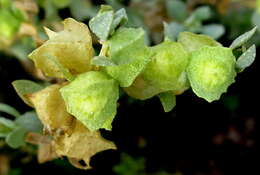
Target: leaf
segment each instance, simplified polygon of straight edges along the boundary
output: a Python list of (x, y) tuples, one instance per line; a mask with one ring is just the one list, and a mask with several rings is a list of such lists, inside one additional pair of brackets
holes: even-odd
[(127, 87), (131, 85), (135, 79), (142, 71), (150, 60), (152, 53), (150, 49), (145, 45), (144, 40), (144, 31), (140, 28), (136, 29), (132, 28), (120, 28), (113, 35), (108, 42), (109, 48), (108, 54), (110, 59), (117, 65), (115, 66), (110, 66), (104, 68), (107, 74), (108, 74), (116, 80), (118, 81), (121, 87)]
[(206, 46), (192, 53), (191, 58), (189, 65), (187, 69), (188, 77), (191, 84), (192, 89), (195, 94), (200, 97), (203, 98), (209, 102), (220, 99), (220, 97), (234, 81), (236, 75), (235, 68), (235, 58), (230, 48), (218, 47), (212, 47)]
[(231, 49), (235, 49), (242, 46), (243, 45), (254, 35), (257, 29), (257, 27), (254, 27), (253, 29), (241, 35), (233, 41), (231, 45), (230, 46)]
[(24, 128), (20, 127), (16, 127), (18, 128), (15, 128), (12, 132), (8, 134), (5, 140), (7, 144), (11, 147), (15, 149), (21, 146), (24, 146), (25, 144), (25, 136), (27, 132)]
[(63, 100), (59, 91), (61, 87), (65, 86), (63, 85), (55, 84), (57, 85), (52, 85), (42, 90), (32, 94), (29, 97), (35, 108), (38, 116), (47, 131), (51, 134), (53, 134), (57, 132), (60, 133), (66, 133), (69, 129), (71, 127), (71, 123), (73, 119), (73, 118), (66, 110), (65, 104)]
[[(59, 156), (67, 156), (72, 164), (76, 167), (78, 168), (85, 169), (90, 169), (91, 167), (89, 163), (92, 156), (99, 152), (109, 149), (116, 149), (116, 146), (111, 142), (106, 140), (100, 135), (99, 131), (92, 132), (85, 127), (82, 123), (77, 120), (74, 120), (75, 123), (73, 128), (71, 128), (70, 127), (72, 135), (66, 135), (62, 136), (55, 140), (53, 144), (56, 151)], [(82, 166), (79, 162), (82, 160), (85, 162), (86, 166)]]
[(121, 9), (117, 11), (116, 12), (114, 16), (113, 22), (110, 29), (110, 34), (112, 35), (117, 27), (120, 26), (122, 26), (126, 24), (128, 20), (128, 18), (126, 12), (124, 8)]
[(68, 6), (71, 2), (70, 0), (52, 0), (53, 4), (58, 8), (64, 8)]
[(11, 131), (12, 133), (12, 131), (16, 126), (12, 120), (7, 119), (3, 117), (0, 117), (0, 138), (2, 137), (6, 137)]
[(168, 16), (180, 22), (184, 21), (188, 15), (188, 13), (187, 8), (185, 3), (180, 0), (171, 0), (169, 1), (165, 1), (166, 4), (165, 5), (167, 12)]
[[(65, 78), (64, 73), (65, 72), (61, 70), (61, 66), (56, 64), (58, 63), (68, 70), (70, 74), (75, 75), (91, 70), (90, 60), (93, 56), (92, 40), (88, 28), (85, 24), (78, 22), (71, 18), (66, 18), (63, 23), (64, 25), (64, 30), (56, 33), (56, 34), (47, 30), (47, 33), (51, 38), (41, 46), (32, 52), (28, 57), (33, 60), (37, 68), (41, 69), (47, 76), (55, 77), (60, 78)], [(55, 64), (55, 62), (51, 59), (47, 59), (51, 56), (57, 60)]]
[(92, 65), (99, 66), (115, 66), (116, 64), (110, 59), (104, 56), (97, 56), (93, 58), (91, 62)]
[(33, 105), (28, 98), (28, 96), (26, 95), (39, 91), (44, 88), (44, 87), (38, 84), (33, 82), (34, 81), (24, 80), (15, 80), (17, 81), (13, 81), (12, 84), (15, 90), (22, 100), (28, 105), (32, 107), (33, 107)]
[(256, 46), (254, 45), (252, 45), (249, 49), (244, 52), (238, 59), (236, 63), (236, 67), (238, 70), (238, 72), (242, 72), (245, 68), (249, 67), (254, 61), (256, 56)]
[(143, 79), (153, 86), (162, 91), (173, 91), (177, 92), (188, 88), (189, 86), (188, 80), (186, 76), (185, 70), (188, 65), (189, 61), (189, 54), (181, 44), (176, 42), (169, 41), (165, 41), (157, 46), (152, 47), (152, 52), (153, 50), (154, 55), (151, 60), (147, 65), (142, 73)]
[(176, 96), (171, 92), (165, 92), (163, 93), (162, 93), (158, 95), (163, 106), (165, 112), (170, 112), (176, 105)]
[(15, 117), (19, 117), (21, 114), (14, 108), (6, 104), (0, 103), (0, 112), (3, 112)]
[(113, 22), (114, 17), (114, 13), (112, 7), (106, 5), (102, 5), (101, 8), (96, 16), (89, 21), (89, 26), (92, 32), (99, 38), (104, 41), (107, 40), (108, 37), (110, 33)]
[(258, 32), (260, 31), (260, 12), (255, 11), (252, 16), (252, 20), (251, 18), (253, 24), (256, 26), (257, 26)]
[(192, 16), (193, 16), (198, 20), (203, 21), (209, 19), (212, 15), (211, 10), (209, 6), (200, 6), (202, 7), (198, 7), (192, 14)]
[(111, 124), (116, 114), (117, 105), (117, 101), (119, 97), (118, 86), (117, 82), (109, 77), (104, 73), (100, 72), (91, 71), (80, 75), (71, 83), (63, 87), (60, 91), (66, 105), (67, 111), (74, 116), (83, 123), (86, 127), (92, 131), (95, 131), (101, 128), (103, 128), (110, 131), (112, 127)]
[(15, 123), (19, 126), (25, 129), (29, 132), (32, 132), (41, 133), (43, 129), (43, 125), (42, 124), (38, 118), (36, 114), (37, 113), (30, 111), (32, 112), (27, 112), (15, 120)]
[(219, 38), (225, 33), (225, 29), (223, 25), (219, 24), (210, 24), (208, 25), (204, 25), (201, 30), (201, 34), (202, 33), (211, 37), (214, 39), (218, 39)]
[(184, 47), (185, 48), (190, 52), (197, 50), (205, 46), (220, 46), (222, 45), (210, 37), (205, 35), (200, 34), (196, 34), (189, 32), (181, 32), (179, 35), (178, 40)]
[(93, 4), (92, 6), (90, 1), (77, 0), (73, 0), (73, 3), (70, 4), (70, 9), (72, 16), (78, 20), (83, 21), (84, 19), (88, 19), (93, 17), (97, 14), (98, 10), (99, 9), (95, 6)]
[(173, 41), (176, 41), (178, 36), (180, 32), (184, 31), (184, 26), (175, 22), (172, 22), (168, 24), (166, 22), (162, 23), (164, 24), (164, 34), (165, 38)]

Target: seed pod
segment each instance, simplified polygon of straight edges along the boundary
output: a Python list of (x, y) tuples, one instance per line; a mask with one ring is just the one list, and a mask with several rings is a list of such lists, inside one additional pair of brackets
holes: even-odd
[(189, 55), (182, 45), (178, 43), (169, 41), (166, 41), (161, 44), (151, 48), (154, 54), (151, 61), (148, 64), (143, 72), (135, 81), (129, 88), (125, 88), (126, 92), (131, 96), (135, 98), (142, 99), (146, 99), (165, 91), (172, 91), (176, 94), (185, 90), (189, 88), (189, 85), (185, 71), (189, 61)]
[(235, 61), (236, 61), (231, 49), (223, 47), (212, 47), (206, 46), (192, 53), (191, 58), (189, 65), (187, 69), (188, 76), (193, 92), (198, 96), (203, 98), (209, 102), (219, 99), (222, 93), (226, 92), (229, 85), (233, 83), (236, 75), (235, 66)]

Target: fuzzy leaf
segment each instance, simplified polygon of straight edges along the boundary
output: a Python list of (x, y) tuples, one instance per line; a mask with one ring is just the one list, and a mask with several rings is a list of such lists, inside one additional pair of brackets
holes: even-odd
[(210, 25), (205, 25), (202, 27), (202, 31), (200, 32), (211, 37), (214, 39), (218, 39), (219, 38), (225, 33), (225, 29), (223, 25), (217, 24), (208, 24)]
[(29, 94), (39, 91), (44, 88), (44, 87), (38, 84), (28, 80), (17, 80), (13, 82), (12, 83), (12, 84), (17, 93), (24, 102), (28, 105), (32, 107), (33, 107), (33, 105), (28, 98), (28, 94)]
[(88, 28), (85, 24), (78, 22), (71, 18), (68, 18), (63, 21), (64, 26), (64, 30), (56, 33), (56, 34), (47, 29), (47, 34), (49, 35), (50, 39), (43, 44), (43, 45), (32, 52), (29, 56), (34, 62), (37, 68), (41, 69), (46, 75), (59, 78), (65, 78), (64, 73), (61, 69), (61, 67), (50, 59), (47, 59), (51, 56), (56, 59), (58, 63), (68, 70), (72, 75), (76, 75), (90, 70), (91, 68), (90, 61), (93, 56), (92, 40)]
[(37, 113), (30, 111), (32, 112), (27, 112), (19, 117), (19, 118), (16, 119), (15, 122), (18, 126), (22, 127), (28, 131), (29, 132), (36, 132), (40, 133), (42, 131), (43, 127), (42, 123), (41, 123), (36, 114)]
[(16, 126), (12, 120), (7, 119), (3, 117), (0, 117), (0, 138), (5, 137), (11, 132), (12, 132), (12, 131)]
[(163, 106), (165, 112), (170, 112), (176, 105), (176, 97), (173, 93), (169, 92), (164, 92), (166, 93), (162, 93), (158, 95)]
[(29, 97), (35, 108), (38, 116), (47, 131), (51, 134), (58, 132), (64, 133), (68, 131), (71, 126), (71, 121), (72, 123), (73, 118), (66, 110), (66, 108), (63, 100), (59, 91), (60, 89), (63, 85), (55, 84), (57, 85), (52, 85), (42, 90), (32, 94)]
[(164, 32), (165, 38), (173, 41), (176, 41), (178, 36), (180, 32), (184, 31), (184, 26), (175, 22), (173, 22), (168, 24), (164, 22)]
[(203, 98), (209, 102), (219, 99), (222, 93), (226, 92), (227, 88), (235, 81), (234, 79), (236, 75), (235, 68), (235, 57), (234, 57), (231, 49), (222, 47), (212, 47), (206, 46), (194, 52), (193, 51), (189, 65), (187, 69), (188, 75), (191, 85), (193, 92), (198, 96)]
[(126, 24), (128, 20), (128, 18), (126, 12), (124, 8), (121, 9), (117, 11), (116, 12), (114, 16), (113, 22), (111, 26), (110, 33), (110, 34), (114, 34), (113, 33), (118, 26), (121, 25), (121, 26)]
[(115, 63), (110, 59), (104, 56), (97, 56), (93, 58), (91, 62), (92, 65), (99, 66), (115, 66)]
[(15, 128), (12, 132), (8, 134), (5, 140), (8, 145), (13, 148), (17, 148), (21, 146), (25, 145), (25, 136), (27, 132), (24, 128), (20, 127), (16, 127), (18, 128)]
[(19, 117), (21, 114), (14, 108), (6, 104), (0, 103), (0, 112), (3, 112), (15, 117)]
[(235, 49), (242, 46), (243, 45), (254, 35), (257, 29), (257, 27), (254, 27), (254, 28), (247, 32), (243, 34), (234, 40), (230, 46), (231, 49)]
[(187, 7), (186, 7), (185, 3), (180, 0), (172, 0), (168, 1), (165, 1), (166, 4), (165, 5), (167, 12), (167, 13), (171, 18), (175, 19), (180, 22), (184, 21), (185, 19), (188, 15)]
[(145, 67), (150, 60), (152, 53), (148, 47), (144, 43), (144, 31), (140, 28), (136, 29), (132, 28), (119, 28), (114, 34), (108, 42), (109, 46), (109, 56), (116, 66), (105, 67), (105, 71), (112, 77), (118, 81), (122, 87), (127, 87), (131, 85), (135, 79), (141, 72)]
[(255, 45), (252, 45), (249, 49), (244, 52), (238, 59), (236, 63), (236, 68), (237, 68), (239, 72), (241, 72), (246, 68), (250, 66), (254, 61), (256, 56), (256, 49)]
[(181, 32), (179, 35), (178, 40), (184, 47), (185, 48), (190, 52), (197, 50), (203, 47), (204, 46), (220, 46), (222, 45), (210, 37), (205, 35), (190, 33), (192, 32)]
[(99, 38), (104, 41), (107, 40), (107, 39), (109, 35), (113, 24), (114, 14), (112, 7), (106, 5), (102, 5), (100, 10), (96, 16), (90, 20), (89, 25), (90, 28), (93, 33)]
[(86, 127), (92, 131), (99, 130), (97, 129), (103, 128), (109, 130), (112, 128), (111, 124), (116, 114), (117, 102), (118, 96), (119, 98), (118, 85), (115, 80), (109, 78), (105, 73), (92, 71), (80, 75), (71, 83), (63, 87), (60, 91), (65, 102), (66, 106), (68, 112), (74, 116), (83, 123)]
[(192, 14), (196, 19), (201, 21), (209, 19), (211, 16), (212, 15), (210, 7), (206, 6), (202, 6), (202, 7), (197, 8)]

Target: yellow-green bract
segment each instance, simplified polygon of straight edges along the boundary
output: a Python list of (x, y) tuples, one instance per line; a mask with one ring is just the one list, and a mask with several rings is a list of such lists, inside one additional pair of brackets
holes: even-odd
[(132, 28), (119, 28), (114, 34), (108, 42), (109, 46), (109, 56), (116, 65), (114, 66), (105, 67), (105, 72), (118, 81), (121, 87), (127, 87), (131, 85), (135, 79), (143, 70), (147, 64), (150, 60), (152, 53), (149, 48), (145, 45), (144, 40), (144, 33), (143, 29), (139, 28), (138, 29)]
[(234, 79), (236, 75), (235, 66), (236, 61), (230, 48), (220, 47), (212, 47), (206, 46), (196, 51), (192, 52), (191, 59), (189, 65), (187, 69), (188, 77), (191, 84), (192, 89), (196, 95), (205, 99), (209, 102), (219, 99), (222, 93), (226, 92), (227, 88), (231, 84), (235, 81)]
[(153, 55), (150, 62), (149, 62), (144, 70), (141, 74), (129, 88), (125, 88), (125, 91), (131, 96), (135, 98), (144, 100), (145, 99), (150, 98), (160, 93), (160, 92), (171, 91), (176, 94), (185, 90), (189, 87), (189, 85), (185, 71), (189, 61), (189, 56), (188, 52), (184, 49), (182, 45), (176, 42), (166, 41), (156, 46), (151, 48)]
[(106, 74), (101, 72), (91, 71), (80, 75), (73, 81), (69, 84), (63, 87), (60, 91), (65, 102), (66, 106), (68, 112), (73, 115), (85, 125), (89, 130), (94, 131), (103, 128), (109, 130), (113, 129), (112, 128), (111, 124), (116, 113), (117, 105), (117, 100), (119, 97), (118, 83), (114, 80), (109, 78)]
[(181, 32), (178, 37), (178, 42), (182, 44), (185, 48), (186, 49), (190, 52), (194, 51), (201, 48), (201, 47), (208, 46), (223, 46), (215, 40), (210, 37), (206, 35), (200, 34), (196, 34), (189, 32)]

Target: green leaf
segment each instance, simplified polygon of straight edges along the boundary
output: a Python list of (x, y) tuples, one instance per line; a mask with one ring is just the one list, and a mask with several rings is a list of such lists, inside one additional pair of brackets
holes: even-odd
[(158, 95), (163, 106), (165, 112), (170, 112), (176, 105), (176, 96), (171, 92), (165, 92), (163, 93), (162, 93)]
[(119, 96), (119, 92), (118, 85), (116, 81), (110, 78), (105, 74), (101, 72), (90, 71), (86, 73), (79, 75), (74, 81), (60, 89), (61, 94), (65, 102), (66, 106), (68, 112), (74, 116), (79, 120), (89, 129), (93, 131), (103, 128), (107, 130), (111, 130), (112, 128), (111, 124), (116, 114), (117, 102)]
[(201, 30), (201, 34), (202, 33), (211, 37), (214, 39), (218, 39), (219, 38), (225, 33), (225, 29), (223, 25), (219, 24), (210, 24), (208, 25), (204, 25)]
[(254, 27), (253, 29), (245, 33), (234, 40), (230, 46), (231, 49), (235, 49), (242, 46), (243, 45), (254, 35), (257, 29), (257, 27)]
[(139, 28), (138, 29), (132, 28), (119, 28), (114, 34), (108, 41), (109, 49), (108, 54), (111, 59), (117, 66), (113, 66), (105, 67), (105, 71), (112, 77), (118, 81), (121, 87), (127, 87), (131, 85), (135, 79), (142, 71), (150, 60), (150, 58), (153, 54), (149, 48), (145, 45), (144, 40), (144, 33), (143, 29)]
[(258, 31), (260, 31), (260, 12), (255, 11), (252, 16), (252, 23), (256, 26), (257, 26)]
[(256, 46), (254, 45), (252, 45), (249, 49), (244, 52), (238, 59), (236, 63), (236, 67), (238, 70), (238, 72), (242, 72), (245, 68), (249, 67), (254, 61), (256, 56)]
[(19, 117), (21, 114), (14, 108), (6, 104), (0, 103), (0, 112), (4, 112), (15, 117)]
[(102, 66), (115, 66), (116, 64), (110, 59), (104, 56), (97, 56), (93, 58), (91, 63), (93, 64), (91, 65)]
[(25, 145), (25, 140), (24, 142), (25, 136), (27, 132), (24, 128), (20, 127), (16, 127), (18, 128), (15, 128), (12, 132), (8, 134), (5, 140), (8, 145), (13, 148), (14, 148), (14, 149), (19, 147)]
[(64, 8), (68, 6), (71, 2), (71, 0), (52, 0), (53, 4), (57, 7), (60, 8)]
[(206, 6), (203, 6), (198, 8), (192, 13), (192, 17), (193, 15), (196, 19), (201, 21), (209, 19), (211, 16), (212, 15), (210, 7)]
[(110, 6), (104, 5), (102, 5), (100, 10), (96, 16), (90, 20), (89, 25), (90, 28), (93, 33), (99, 38), (104, 41), (108, 38), (110, 33), (113, 22), (114, 14), (113, 10)]
[(127, 23), (128, 19), (126, 12), (124, 8), (121, 9), (117, 11), (116, 12), (114, 16), (113, 22), (110, 30), (110, 34), (112, 35), (117, 27), (120, 26), (125, 25)]
[(166, 22), (162, 23), (164, 24), (164, 33), (165, 39), (170, 39), (168, 40), (176, 41), (179, 34), (179, 33), (184, 31), (184, 26), (178, 23), (174, 22), (172, 22), (168, 24)]
[(206, 35), (199, 34), (195, 34), (190, 32), (181, 32), (179, 35), (178, 40), (184, 47), (185, 48), (190, 52), (197, 50), (205, 46), (220, 46), (222, 45), (210, 37)]
[(6, 137), (16, 126), (12, 120), (7, 119), (3, 117), (0, 117), (0, 138), (2, 137)]
[(190, 81), (193, 92), (198, 96), (203, 98), (209, 102), (220, 99), (220, 97), (234, 81), (236, 75), (235, 66), (235, 58), (230, 48), (218, 47), (212, 47), (206, 46), (196, 51), (192, 52), (191, 60), (187, 69), (188, 77)]
[(78, 20), (83, 21), (84, 19), (88, 19), (93, 17), (97, 14), (98, 10), (99, 9), (95, 6), (91, 5), (91, 2), (89, 1), (77, 0), (73, 0), (73, 3), (70, 4), (70, 9), (72, 16)]
[(38, 118), (36, 114), (37, 113), (30, 111), (32, 112), (27, 112), (15, 120), (15, 123), (19, 126), (25, 129), (29, 132), (35, 132), (39, 133), (43, 130), (43, 126), (39, 119)]
[(166, 3), (165, 5), (167, 12), (168, 16), (180, 22), (184, 21), (188, 15), (188, 13), (187, 8), (185, 3), (180, 0), (169, 0), (164, 2)]
[(26, 80), (17, 80), (13, 82), (12, 83), (12, 84), (15, 89), (17, 93), (24, 102), (28, 105), (32, 107), (33, 107), (33, 105), (28, 98), (28, 95), (35, 92), (39, 91), (44, 88), (44, 87), (32, 81)]

